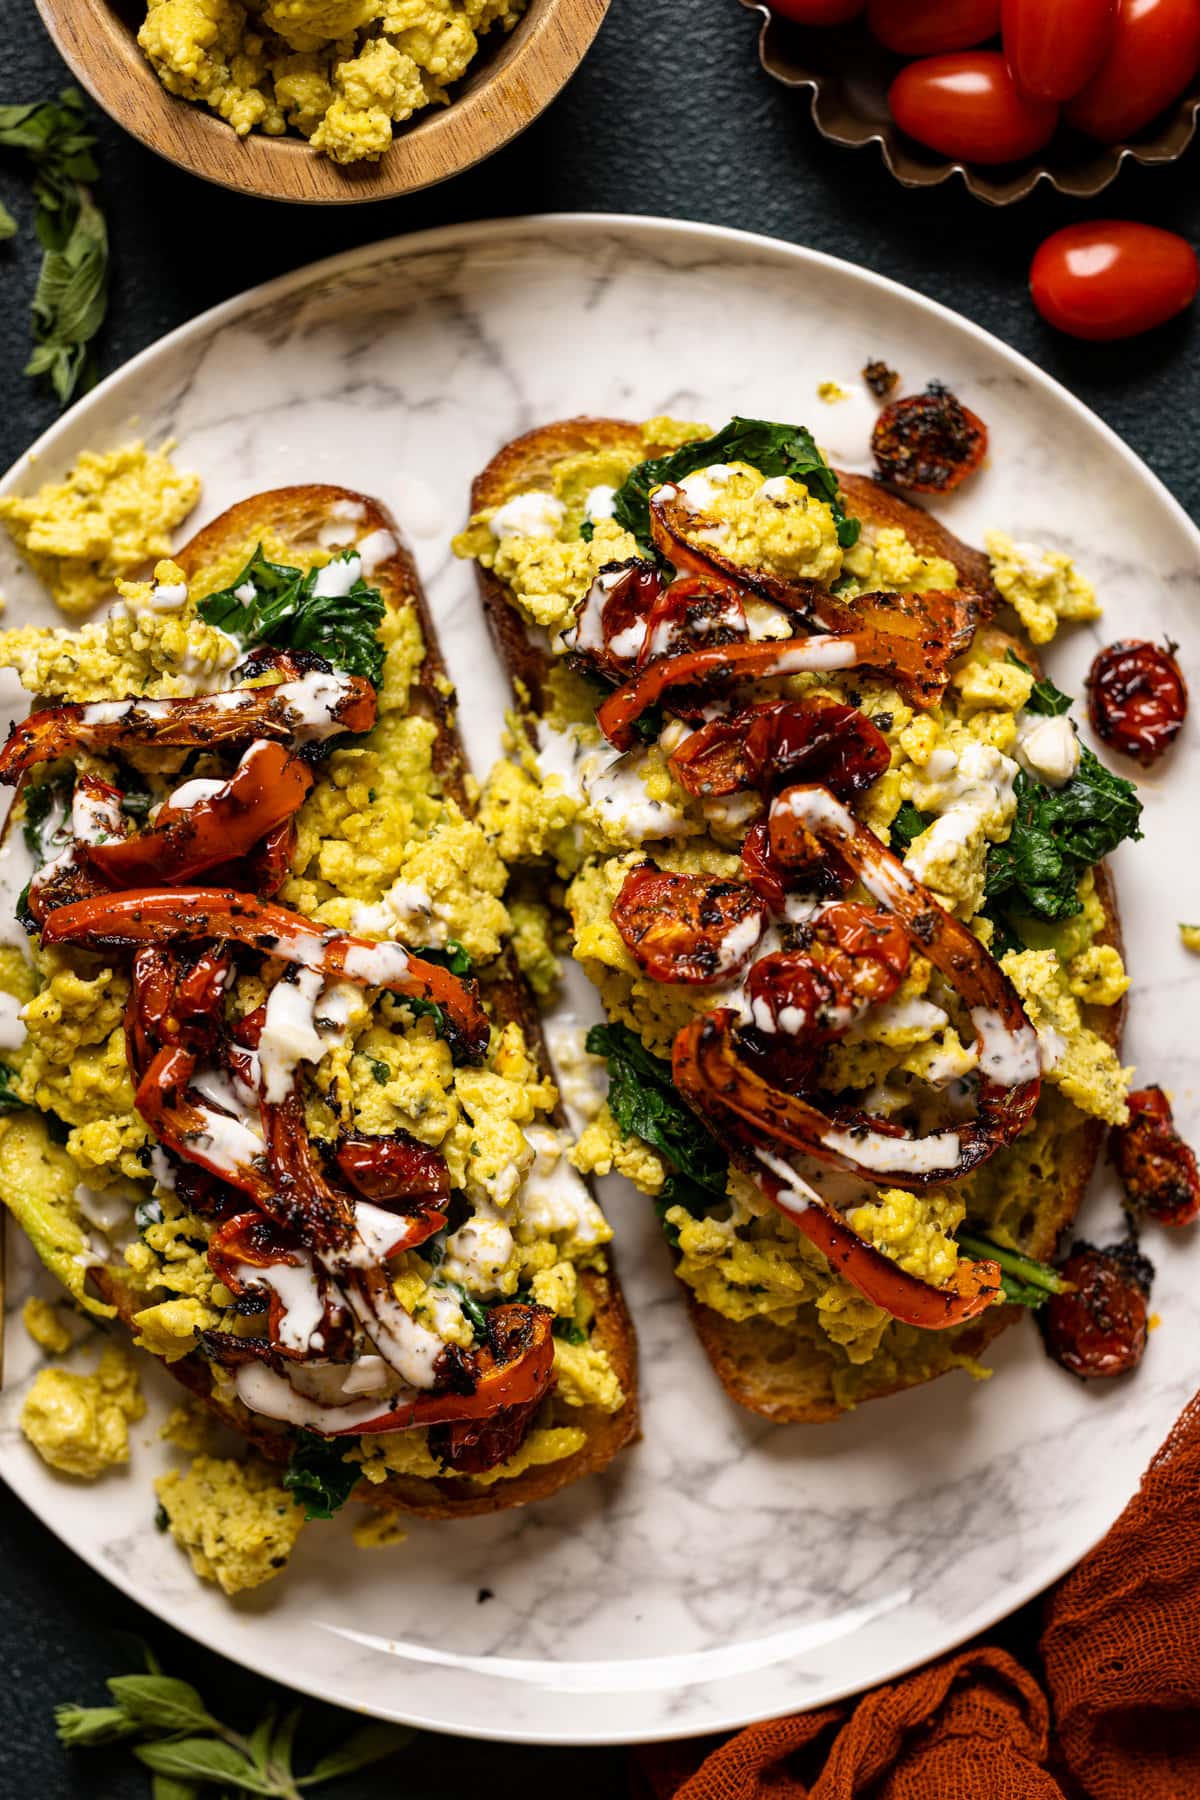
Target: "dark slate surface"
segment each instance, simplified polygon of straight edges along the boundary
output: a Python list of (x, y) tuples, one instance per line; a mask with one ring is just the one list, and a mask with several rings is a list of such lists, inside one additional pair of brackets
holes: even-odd
[[(1193, 514), (1200, 505), (1200, 439), (1191, 409), (1200, 397), (1194, 318), (1113, 350), (1070, 343), (1044, 328), (1028, 302), (1025, 272), (1044, 233), (1090, 210), (1047, 194), (998, 213), (970, 199), (957, 184), (906, 195), (888, 176), (873, 151), (843, 152), (819, 140), (802, 101), (766, 80), (756, 64), (754, 17), (730, 0), (616, 0), (600, 38), (574, 83), (533, 129), (485, 167), (421, 196), (367, 207), (301, 210), (239, 197), (199, 183), (153, 158), (101, 119), (102, 192), (114, 245), (113, 301), (99, 352), (104, 373), (197, 312), (260, 280), (358, 243), (462, 218), (569, 209), (666, 214), (759, 230), (820, 249), (884, 273), (955, 308), (1022, 350), (1091, 405), (1151, 464)], [(133, 1665), (119, 1632), (142, 1633), (171, 1670), (196, 1680), (217, 1711), (247, 1723), (266, 1700), (265, 1687), (166, 1629), (106, 1586), (6, 1493), (0, 1493), (4, 1569), (0, 1590), (0, 1657), (10, 1675), (0, 1751), (0, 1792), (58, 1796), (144, 1796), (147, 1778), (120, 1755), (63, 1756), (54, 1742), (50, 1708), (61, 1699), (100, 1702), (103, 1676)], [(534, 1780), (550, 1788), (568, 1776), (580, 1800), (624, 1786), (620, 1753), (524, 1751), (428, 1739), (412, 1758), (341, 1786), (342, 1795), (456, 1794), (484, 1785), (499, 1800)], [(57, 414), (52, 399), (35, 391), (21, 372), (28, 353), (26, 308), (37, 270), (29, 200), (17, 159), (0, 157), (0, 196), (23, 223), (20, 238), (0, 248), (0, 466), (9, 464)], [(1141, 218), (1195, 235), (1200, 232), (1199, 149), (1169, 170), (1129, 169), (1091, 213)], [(29, 101), (53, 93), (66, 77), (27, 0), (5, 0), (0, 15), (5, 34), (0, 101)]]

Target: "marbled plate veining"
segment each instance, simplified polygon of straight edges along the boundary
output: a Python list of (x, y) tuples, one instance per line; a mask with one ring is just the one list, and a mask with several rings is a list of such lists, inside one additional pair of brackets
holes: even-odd
[[(1085, 1389), (1049, 1363), (1025, 1323), (998, 1340), (986, 1384), (958, 1374), (821, 1427), (773, 1428), (725, 1399), (693, 1337), (650, 1204), (611, 1179), (604, 1192), (641, 1344), (645, 1437), (604, 1475), (535, 1508), (451, 1525), (416, 1523), (399, 1549), (357, 1551), (345, 1519), (308, 1529), (284, 1578), (233, 1603), (196, 1581), (179, 1550), (153, 1528), (152, 1476), (176, 1457), (155, 1435), (173, 1384), (150, 1369), (155, 1406), (137, 1428), (131, 1468), (89, 1488), (54, 1477), (20, 1438), (15, 1422), (34, 1354), (10, 1315), (8, 1380), (0, 1402), (0, 1473), (48, 1525), (114, 1583), (181, 1629), (283, 1682), (351, 1707), (464, 1734), (552, 1742), (627, 1741), (707, 1731), (834, 1699), (938, 1654), (1008, 1611), (1076, 1561), (1116, 1517), (1200, 1373), (1199, 1257), (1190, 1235), (1148, 1231), (1161, 1321), (1138, 1376), (1105, 1389)], [(867, 407), (821, 404), (816, 385), (830, 378), (861, 394), (857, 371), (875, 354), (901, 369), (906, 391), (941, 377), (989, 422), (988, 467), (940, 510), (960, 535), (978, 542), (986, 524), (1076, 555), (1099, 588), (1104, 620), (1067, 633), (1046, 659), (1058, 683), (1076, 694), (1096, 645), (1122, 634), (1179, 638), (1194, 681), (1200, 537), (1159, 483), (1102, 424), (1030, 364), (957, 316), (859, 269), (779, 243), (721, 230), (646, 220), (566, 217), (458, 228), (367, 248), (262, 288), (193, 322), (129, 364), (71, 412), (6, 478), (8, 492), (62, 473), (79, 451), (138, 435), (178, 438), (178, 459), (205, 477), (199, 522), (254, 491), (283, 483), (329, 480), (369, 490), (393, 508), (411, 536), (458, 691), (467, 748), (481, 776), (496, 757), (506, 699), (467, 568), (449, 554), (473, 473), (513, 433), (573, 412), (668, 413), (721, 423), (733, 412), (806, 421), (842, 464), (866, 466)], [(1199, 753), (1194, 728), (1144, 783), (1146, 841), (1115, 858), (1133, 982), (1125, 1059), (1172, 1088), (1183, 1129), (1198, 1135), (1200, 964), (1178, 946), (1176, 919), (1200, 917)], [(5, 545), (0, 570), (11, 619), (50, 621), (50, 609)], [(1116, 1191), (1102, 1168), (1083, 1223), (1101, 1231), (1117, 1222)], [(10, 1280), (10, 1314), (26, 1285)]]

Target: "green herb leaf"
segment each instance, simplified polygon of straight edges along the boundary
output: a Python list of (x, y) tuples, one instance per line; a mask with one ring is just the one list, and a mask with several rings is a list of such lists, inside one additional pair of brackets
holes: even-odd
[(1125, 840), (1140, 840), (1141, 805), (1133, 783), (1112, 773), (1083, 745), (1076, 775), (1059, 789), (1041, 785), (1021, 770), (1015, 779), (1016, 812), (1010, 838), (989, 850), (986, 877), (987, 899), (1008, 909), (1050, 920), (1072, 916), (1083, 910), (1076, 891), (1081, 875)]
[(331, 1518), (348, 1500), (362, 1473), (361, 1468), (344, 1460), (342, 1444), (300, 1431), (296, 1436), (282, 1483), (292, 1494), (295, 1504), (304, 1504), (306, 1521)]
[[(369, 586), (359, 574), (345, 594), (319, 594), (315, 590), (320, 570), (302, 571), (265, 560), (261, 546), (229, 588), (212, 593), (198, 603), (197, 611), (206, 622), (227, 632), (245, 646), (264, 644), (314, 652), (345, 672), (367, 677), (377, 688), (381, 679), (385, 652), (377, 630), (386, 607), (379, 589)], [(352, 559), (353, 552), (346, 552), (328, 566)], [(252, 597), (239, 599), (237, 590), (253, 589)]]
[(379, 1721), (372, 1721), (355, 1730), (344, 1742), (322, 1758), (308, 1775), (298, 1780), (296, 1785), (302, 1788), (345, 1776), (384, 1759), (410, 1744), (415, 1734), (413, 1730)]
[(5, 241), (12, 238), (17, 232), (17, 222), (4, 204), (0, 202), (0, 241)]
[(1002, 1289), (1007, 1302), (1035, 1309), (1044, 1303), (1052, 1294), (1066, 1291), (1070, 1286), (1054, 1268), (1010, 1249), (997, 1245), (986, 1237), (960, 1231), (957, 1239), (960, 1248), (973, 1258), (992, 1260), (1000, 1265), (1002, 1273)]
[(157, 1773), (152, 1776), (152, 1800), (198, 1800), (201, 1790), (197, 1783)]
[(594, 522), (591, 518), (586, 518), (581, 522), (579, 534), (581, 539), (586, 542), (592, 542), (594, 535)]
[(673, 1172), (657, 1201), (664, 1212), (668, 1205), (682, 1205), (697, 1215), (724, 1197), (728, 1162), (725, 1152), (686, 1105), (674, 1087), (670, 1065), (650, 1054), (637, 1036), (622, 1023), (592, 1026), (585, 1043), (589, 1053), (606, 1058), (610, 1082), (608, 1103), (621, 1133), (640, 1137), (671, 1164)]
[(25, 845), (30, 854), (40, 866), (50, 859), (50, 840), (65, 820), (74, 784), (74, 771), (67, 775), (51, 776), (25, 788), (23, 797), (24, 805), (22, 832)]
[[(95, 140), (87, 124), (82, 98), (75, 89), (66, 89), (56, 102), (0, 107), (0, 148), (24, 151), (33, 166), (36, 234), (44, 252), (31, 309), (34, 348), (25, 373), (47, 376), (64, 405), (80, 386), (95, 378), (89, 349), (106, 312), (109, 251), (106, 222), (86, 185), (99, 175), (92, 153)], [(15, 226), (6, 211), (0, 236), (11, 236)]]
[(487, 1311), (470, 1293), (461, 1283), (449, 1282), (441, 1284), (453, 1290), (458, 1296), (463, 1313), (472, 1327), (478, 1342), (486, 1341), (488, 1333)]
[(1019, 935), (1012, 920), (1008, 915), (989, 906), (984, 908), (982, 916), (990, 917), (994, 928), (989, 948), (990, 954), (997, 960), (1001, 960), (1006, 954), (1023, 951), (1026, 947), (1024, 941)]
[[(1048, 677), (1035, 681), (1025, 705), (1028, 711), (1049, 716), (1059, 716), (1070, 711), (1074, 699), (1064, 693)], [(1006, 654), (1006, 661), (1029, 671), (1029, 665), (1010, 648)]]
[(830, 505), (837, 525), (838, 543), (847, 549), (858, 541), (860, 522), (845, 515), (834, 470), (826, 463), (807, 427), (737, 417), (711, 438), (693, 441), (662, 457), (649, 459), (635, 467), (615, 495), (613, 515), (619, 525), (632, 533), (647, 553), (652, 553), (649, 500), (652, 489), (718, 463), (745, 462), (768, 478), (788, 476), (804, 484), (813, 495)]
[(18, 1072), (6, 1063), (0, 1062), (0, 1115), (24, 1109), (25, 1103), (18, 1098), (15, 1089), (15, 1084), (18, 1079)]
[(457, 976), (462, 977), (470, 975), (472, 968), (472, 961), (464, 946), (458, 940), (450, 938), (443, 949), (420, 947), (416, 953), (424, 960), (437, 963), (445, 967)]
[(133, 1755), (153, 1772), (179, 1780), (216, 1783), (232, 1783), (244, 1792), (267, 1795), (279, 1792), (278, 1787), (258, 1772), (245, 1753), (231, 1744), (214, 1737), (192, 1737), (145, 1743), (134, 1747)]
[(216, 1727), (216, 1722), (208, 1712), (198, 1691), (187, 1682), (160, 1674), (151, 1673), (110, 1678), (107, 1685), (114, 1700), (142, 1729), (173, 1733), (197, 1732)]
[(552, 1328), (553, 1335), (575, 1346), (587, 1343), (588, 1337), (586, 1330), (571, 1317), (555, 1318)]
[(890, 826), (892, 846), (905, 850), (934, 822), (936, 815), (920, 812), (910, 800), (904, 800)]
[(136, 1227), (140, 1235), (144, 1235), (149, 1227), (164, 1222), (164, 1213), (162, 1203), (156, 1196), (138, 1203), (135, 1208), (134, 1219)]
[(386, 1086), (392, 1077), (392, 1072), (388, 1064), (380, 1059), (368, 1057), (368, 1064), (370, 1068), (373, 1080), (379, 1085)]
[(89, 1747), (114, 1742), (136, 1733), (141, 1727), (120, 1706), (83, 1708), (69, 1703), (55, 1707), (55, 1723), (58, 1739), (64, 1745), (74, 1747)]

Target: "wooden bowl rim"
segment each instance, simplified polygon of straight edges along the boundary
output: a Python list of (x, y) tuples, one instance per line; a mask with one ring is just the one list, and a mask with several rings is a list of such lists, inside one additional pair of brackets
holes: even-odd
[(177, 166), (231, 190), (302, 204), (352, 204), (412, 193), (463, 172), (505, 145), (531, 124), (570, 79), (600, 28), (612, 0), (532, 0), (492, 65), (464, 76), (465, 86), (446, 107), (427, 110), (403, 128), (379, 161), (342, 168), (295, 136), (270, 137), (254, 131), (244, 138), (202, 104), (169, 94), (109, 0), (35, 0), (42, 21), (66, 64), (97, 105), (137, 140)]

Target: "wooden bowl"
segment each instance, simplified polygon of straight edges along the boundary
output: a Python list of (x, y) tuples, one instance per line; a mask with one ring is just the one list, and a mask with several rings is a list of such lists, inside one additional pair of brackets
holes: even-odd
[(339, 204), (382, 199), (428, 187), (473, 166), (511, 140), (530, 124), (566, 84), (596, 35), (611, 0), (530, 0), (527, 11), (510, 34), (485, 33), (478, 55), (446, 107), (431, 107), (400, 128), (392, 146), (378, 161), (342, 167), (312, 149), (301, 137), (268, 137), (255, 132), (243, 138), (201, 104), (170, 95), (135, 42), (146, 7), (137, 0), (35, 0), (44, 23), (65, 62), (96, 103), (135, 138), (176, 165), (226, 187), (274, 199), (313, 204)]

